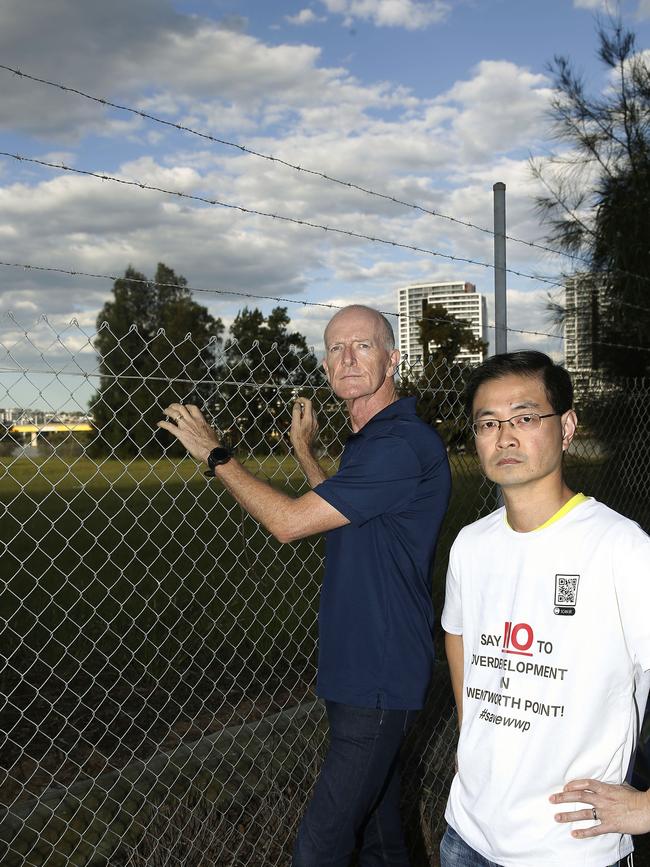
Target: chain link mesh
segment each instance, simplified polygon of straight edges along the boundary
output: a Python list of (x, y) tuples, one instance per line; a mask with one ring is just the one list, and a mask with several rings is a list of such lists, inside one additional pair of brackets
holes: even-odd
[[(322, 707), (314, 698), (317, 603), (324, 559), (321, 538), (284, 546), (277, 543), (155, 425), (168, 400), (197, 401), (252, 471), (296, 495), (308, 489), (289, 447), (290, 405), (297, 392), (313, 400), (321, 420), (320, 455), (325, 468), (334, 471), (348, 432), (346, 416), (309, 359), (281, 358), (276, 347), (216, 357), (188, 336), (179, 346), (160, 333), (148, 341), (135, 330), (113, 335), (110, 353), (98, 359), (95, 339), (75, 323), (58, 333), (44, 318), (29, 332), (6, 319), (1, 342), (3, 435), (0, 444), (2, 508), (2, 756), (0, 794), (0, 861), (7, 867), (111, 864), (120, 867), (287, 865), (296, 828), (325, 752), (326, 729)], [(577, 383), (577, 405), (586, 422), (566, 461), (571, 483), (648, 525), (648, 384), (641, 382), (611, 384), (593, 377)], [(456, 731), (451, 690), (441, 645), (427, 705), (404, 749), (404, 816), (414, 865), (436, 864), (447, 790), (453, 771)], [(438, 427), (448, 445), (454, 480), (453, 498), (440, 540), (434, 576), (434, 602), (440, 614), (448, 549), (460, 527), (495, 508), (495, 490), (481, 475), (463, 416), (462, 389), (467, 370), (453, 365), (410, 367), (406, 361), (401, 370), (401, 391), (418, 396), (420, 414)]]

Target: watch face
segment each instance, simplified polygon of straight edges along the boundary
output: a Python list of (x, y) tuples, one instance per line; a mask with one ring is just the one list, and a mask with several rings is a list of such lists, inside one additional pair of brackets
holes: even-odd
[(232, 455), (231, 451), (224, 447), (215, 447), (210, 453), (208, 457), (208, 466), (212, 469), (216, 466), (224, 464), (228, 462)]

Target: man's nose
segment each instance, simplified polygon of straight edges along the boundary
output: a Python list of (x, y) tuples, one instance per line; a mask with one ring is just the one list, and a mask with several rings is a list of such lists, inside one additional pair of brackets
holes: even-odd
[(346, 346), (343, 350), (343, 364), (350, 366), (356, 363), (356, 357), (352, 346)]
[(507, 448), (517, 443), (516, 430), (514, 424), (509, 421), (503, 421), (500, 426), (497, 435), (497, 446), (501, 448)]

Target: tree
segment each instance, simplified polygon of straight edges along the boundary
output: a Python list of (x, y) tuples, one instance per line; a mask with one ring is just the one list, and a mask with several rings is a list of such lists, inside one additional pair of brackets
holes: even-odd
[(418, 395), (418, 414), (426, 421), (435, 426), (447, 445), (454, 448), (464, 446), (468, 436), (468, 427), (465, 422), (462, 397), (470, 366), (458, 359), (462, 349), (472, 354), (485, 352), (487, 344), (474, 335), (470, 323), (451, 314), (441, 305), (431, 305), (424, 301), (422, 319), (418, 320), (419, 339), (422, 346), (422, 365), (409, 370), (403, 368), (400, 393)]
[(99, 355), (100, 385), (91, 402), (91, 408), (98, 433), (92, 445), (94, 454), (112, 453), (124, 457), (150, 453), (159, 457), (162, 446), (184, 454), (173, 439), (156, 427), (163, 408), (172, 401), (189, 401), (203, 405), (212, 395), (223, 326), (221, 319), (215, 319), (207, 309), (193, 300), (185, 279), (160, 262), (152, 282), (129, 266), (123, 278), (114, 281), (113, 300), (106, 303), (98, 316), (95, 347)]
[[(647, 216), (650, 206), (650, 68), (646, 56), (635, 51), (635, 36), (618, 22), (598, 26), (599, 56), (609, 76), (609, 85), (602, 95), (588, 95), (584, 83), (566, 57), (556, 57), (550, 67), (556, 88), (550, 108), (556, 140), (569, 147), (560, 153), (531, 163), (532, 172), (547, 191), (536, 200), (539, 211), (549, 228), (548, 241), (586, 261), (580, 267), (598, 287), (594, 342), (596, 365), (606, 374), (639, 376), (650, 373), (650, 314), (647, 300), (650, 289), (650, 225)], [(556, 322), (575, 311), (555, 307)]]
[(422, 346), (422, 355), (424, 367), (430, 363), (437, 365), (444, 363), (448, 365), (456, 364), (456, 358), (464, 351), (474, 354), (484, 352), (487, 348), (487, 344), (475, 336), (470, 323), (449, 313), (444, 306), (437, 304), (429, 304), (425, 301), (423, 305), (423, 316), (417, 323), (418, 327), (419, 341)]
[(229, 430), (233, 440), (244, 439), (249, 450), (266, 452), (284, 441), (283, 432), (289, 430), (294, 396), (302, 386), (320, 386), (326, 381), (318, 361), (301, 333), (289, 330), (290, 321), (286, 307), (275, 307), (267, 317), (258, 309), (245, 307), (238, 314), (229, 329), (230, 335), (223, 349), (224, 360), (220, 366), (220, 387), (214, 410), (218, 425), (223, 430)]
[(538, 206), (549, 227), (549, 239), (565, 251), (583, 257), (582, 299), (556, 310), (556, 321), (573, 314), (591, 336), (593, 365), (599, 373), (586, 384), (578, 383), (576, 402), (582, 426), (602, 445), (612, 462), (619, 485), (593, 492), (611, 506), (639, 519), (650, 482), (650, 413), (640, 385), (634, 386), (629, 377), (650, 376), (650, 225), (647, 218), (650, 207), (650, 66), (646, 55), (635, 52), (635, 36), (618, 22), (598, 26), (599, 57), (608, 75), (608, 86), (601, 95), (591, 96), (567, 58), (557, 57), (551, 67), (557, 91), (550, 110), (558, 140), (569, 149), (533, 164), (534, 175), (545, 185), (546, 194), (538, 199)]

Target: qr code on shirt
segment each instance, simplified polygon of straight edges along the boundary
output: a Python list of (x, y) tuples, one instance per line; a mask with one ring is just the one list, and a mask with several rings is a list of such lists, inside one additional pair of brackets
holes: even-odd
[(556, 582), (555, 591), (555, 605), (562, 605), (575, 606), (577, 603), (577, 596), (579, 579), (580, 575), (571, 575), (557, 574), (555, 577)]

